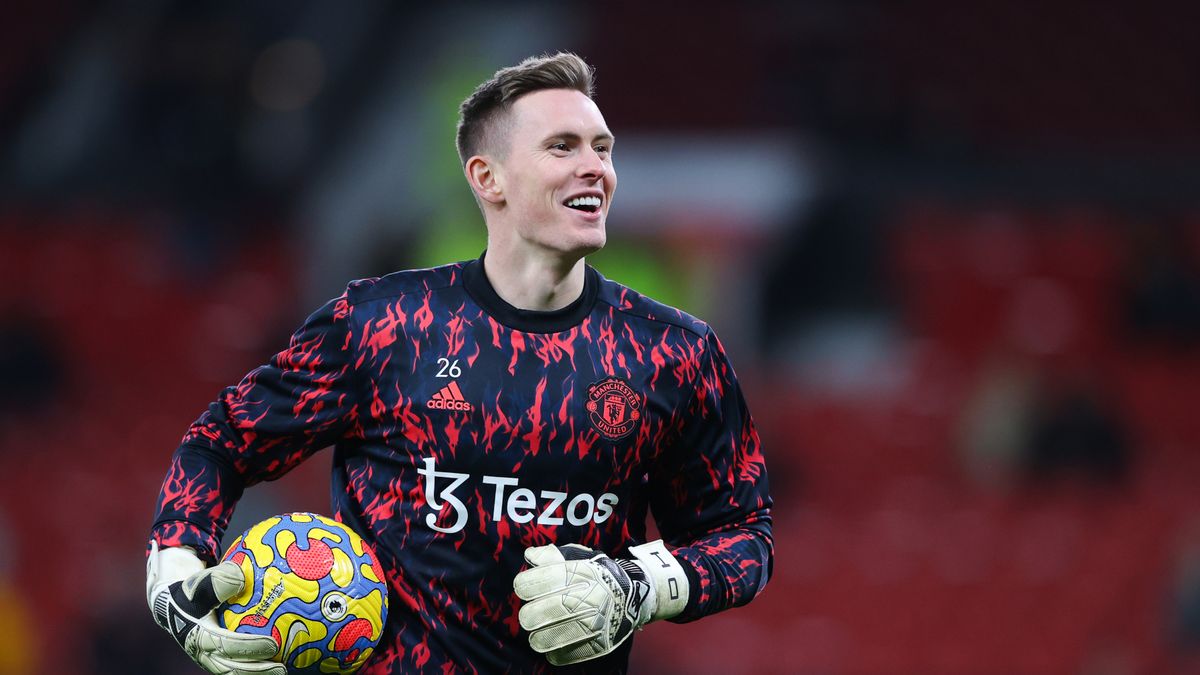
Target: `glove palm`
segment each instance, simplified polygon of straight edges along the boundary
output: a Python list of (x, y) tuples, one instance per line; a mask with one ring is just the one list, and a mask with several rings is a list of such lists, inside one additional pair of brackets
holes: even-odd
[(684, 572), (657, 541), (657, 548), (670, 559), (669, 573), (663, 573), (639, 560), (615, 560), (601, 552), (577, 544), (532, 547), (526, 550), (525, 558), (530, 567), (514, 578), (514, 589), (519, 598), (526, 601), (519, 611), (520, 624), (529, 634), (530, 645), (537, 652), (544, 653), (551, 664), (565, 665), (603, 656), (620, 646), (636, 629), (652, 620), (669, 617), (679, 613), (687, 599), (676, 592), (669, 598), (661, 597), (666, 574), (675, 575), (670, 588), (677, 589)]

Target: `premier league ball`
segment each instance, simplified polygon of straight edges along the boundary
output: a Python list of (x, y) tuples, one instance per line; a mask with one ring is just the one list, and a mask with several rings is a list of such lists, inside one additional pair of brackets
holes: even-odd
[(240, 632), (271, 636), (280, 647), (275, 659), (285, 665), (292, 674), (353, 674), (370, 656), (381, 637), (387, 613), (387, 591), (382, 568), (376, 556), (359, 535), (341, 523), (312, 513), (294, 513), (268, 518), (252, 527), (235, 540), (222, 558), (240, 565), (247, 581), (244, 591), (217, 610), (218, 620), (223, 627)]

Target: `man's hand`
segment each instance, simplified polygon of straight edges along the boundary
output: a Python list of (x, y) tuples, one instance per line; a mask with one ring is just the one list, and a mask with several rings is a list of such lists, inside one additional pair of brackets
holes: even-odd
[(151, 542), (151, 551), (147, 564), (147, 599), (156, 622), (171, 634), (188, 655), (205, 670), (216, 675), (287, 675), (283, 664), (269, 661), (277, 652), (278, 646), (271, 637), (242, 634), (220, 628), (216, 622), (214, 610), (222, 603), (241, 592), (244, 584), (244, 575), (237, 565), (226, 561), (208, 569), (189, 547), (176, 547), (159, 549), (156, 542)]
[(679, 563), (659, 540), (630, 549), (634, 560), (614, 560), (603, 553), (577, 544), (528, 547), (524, 556), (530, 568), (515, 576), (514, 591), (526, 603), (519, 611), (520, 624), (529, 632), (529, 644), (537, 652), (544, 653), (551, 664), (565, 666), (608, 654), (625, 641), (635, 629), (651, 621), (674, 617), (686, 607), (688, 592), (687, 579)]

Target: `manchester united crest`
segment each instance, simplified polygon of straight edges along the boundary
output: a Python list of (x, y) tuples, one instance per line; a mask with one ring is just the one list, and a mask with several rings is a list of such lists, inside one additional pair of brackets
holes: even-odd
[(586, 407), (591, 422), (601, 435), (611, 440), (617, 440), (629, 434), (635, 427), (642, 417), (642, 398), (626, 382), (615, 377), (609, 377), (589, 386)]

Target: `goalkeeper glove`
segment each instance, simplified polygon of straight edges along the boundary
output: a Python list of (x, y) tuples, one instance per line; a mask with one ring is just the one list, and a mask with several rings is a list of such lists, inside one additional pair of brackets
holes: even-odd
[(156, 622), (171, 634), (192, 660), (213, 675), (287, 675), (283, 664), (269, 661), (277, 653), (278, 645), (271, 637), (242, 634), (220, 628), (214, 615), (217, 606), (240, 593), (244, 585), (244, 575), (237, 565), (227, 562), (209, 568), (187, 547), (158, 548), (157, 542), (152, 541), (147, 566), (147, 599)]
[(540, 546), (527, 548), (524, 557), (530, 568), (515, 575), (514, 589), (518, 597), (527, 602), (519, 611), (520, 624), (529, 634), (530, 645), (536, 651), (544, 654), (552, 665), (567, 665), (606, 655), (618, 647), (637, 629), (649, 622), (678, 615), (687, 604), (689, 586), (682, 566), (666, 549), (661, 540), (630, 548), (633, 560), (614, 560), (603, 553), (577, 544)]

